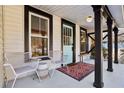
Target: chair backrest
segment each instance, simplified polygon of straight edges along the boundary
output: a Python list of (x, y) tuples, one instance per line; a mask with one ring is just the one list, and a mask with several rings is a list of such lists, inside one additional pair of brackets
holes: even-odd
[(30, 63), (31, 62), (30, 58), (31, 60), (31, 54), (28, 52), (11, 52), (7, 51), (6, 53), (5, 51), (4, 58), (6, 63), (10, 63), (14, 68), (17, 68), (24, 65), (24, 63)]
[(52, 57), (54, 61), (59, 61), (63, 58), (61, 58), (62, 56), (62, 52), (59, 50), (53, 50), (55, 51), (51, 51), (50, 54), (51, 55), (53, 55), (49, 57)]
[(25, 64), (19, 67), (20, 68), (24, 66), (26, 67), (27, 66), (33, 67), (31, 68), (36, 70), (38, 68), (40, 60), (39, 62), (39, 59), (31, 59), (31, 62), (27, 63), (23, 63)]
[(55, 51), (50, 51), (50, 55), (53, 55), (51, 56), (53, 59), (53, 61), (58, 62), (56, 61), (66, 62), (66, 61), (68, 57), (68, 55), (63, 55), (63, 52), (60, 50), (53, 50)]
[(62, 55), (62, 61), (65, 62), (67, 61), (68, 57), (68, 55)]
[(16, 73), (12, 65), (8, 63), (5, 63), (4, 65), (5, 69), (8, 68), (10, 68), (15, 76), (16, 74)]

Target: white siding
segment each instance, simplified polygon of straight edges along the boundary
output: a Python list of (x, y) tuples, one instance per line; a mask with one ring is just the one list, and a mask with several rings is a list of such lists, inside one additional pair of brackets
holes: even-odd
[[(13, 52), (24, 52), (24, 6), (4, 6), (4, 22), (5, 36), (4, 35), (5, 41), (5, 51), (6, 53)], [(23, 61), (21, 62), (12, 62), (8, 61), (14, 66), (17, 67), (24, 63)]]
[(57, 16), (54, 15), (53, 18), (53, 50), (61, 50), (61, 18)]
[(2, 6), (0, 6), (0, 87), (4, 86), (3, 85), (4, 80), (3, 77), (3, 46), (2, 33)]
[(80, 51), (80, 26), (76, 24), (76, 62), (79, 62), (80, 58), (79, 59)]
[(61, 56), (61, 18), (57, 16), (53, 15), (53, 51), (57, 51), (53, 53), (53, 59), (56, 60), (60, 60)]
[[(13, 65), (15, 67), (19, 67), (24, 64), (24, 61), (20, 60), (23, 58), (19, 57), (18, 59), (18, 55), (11, 56), (11, 57), (7, 55), (12, 55), (11, 52), (24, 52), (24, 6), (10, 6), (6, 5), (8, 6), (4, 6), (3, 11), (4, 9), (4, 44), (5, 52), (7, 56), (9, 61), (7, 62)], [(12, 79), (13, 73), (12, 75), (11, 70), (7, 70), (8, 74), (7, 72), (7, 76), (9, 80)]]

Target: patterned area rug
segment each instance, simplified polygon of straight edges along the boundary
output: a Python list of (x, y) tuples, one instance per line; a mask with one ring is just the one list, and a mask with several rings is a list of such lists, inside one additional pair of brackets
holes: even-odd
[(79, 81), (81, 80), (89, 74), (94, 71), (94, 66), (95, 65), (86, 63), (78, 62), (80, 63), (76, 63), (76, 64), (63, 67), (56, 69), (61, 72), (62, 72), (67, 75)]

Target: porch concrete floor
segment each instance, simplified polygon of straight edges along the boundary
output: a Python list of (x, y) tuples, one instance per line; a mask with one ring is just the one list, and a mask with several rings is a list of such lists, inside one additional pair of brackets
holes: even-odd
[[(80, 81), (78, 81), (60, 72), (56, 70), (54, 76), (52, 78), (48, 78), (39, 82), (38, 79), (32, 80), (33, 76), (30, 76), (22, 78), (17, 80), (15, 87), (18, 88), (93, 88), (94, 74), (94, 72), (93, 72), (86, 77)], [(107, 66), (107, 62), (105, 61), (103, 65), (103, 75), (104, 87), (107, 88), (123, 88), (124, 86), (124, 64), (113, 64), (114, 72), (110, 72), (106, 71)], [(93, 60), (85, 60), (85, 62), (91, 63), (95, 63), (94, 62)]]

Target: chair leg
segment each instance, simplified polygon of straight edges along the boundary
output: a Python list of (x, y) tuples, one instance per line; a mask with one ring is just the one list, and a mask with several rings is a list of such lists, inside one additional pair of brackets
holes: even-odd
[(12, 89), (15, 85), (16, 81), (17, 77), (16, 76), (13, 82), (12, 87)]
[(67, 63), (66, 66), (67, 72), (69, 72), (69, 69)]
[(51, 75), (49, 71), (48, 70), (48, 75), (50, 79), (51, 77)]
[(50, 78), (53, 77), (54, 73), (55, 73), (55, 69), (53, 69), (52, 74), (51, 72)]
[(35, 71), (38, 78), (41, 83), (41, 81), (40, 76), (38, 72), (36, 71), (38, 70)]
[(54, 66), (52, 70), (53, 70), (50, 77), (54, 77), (53, 76), (57, 67), (54, 63)]
[(8, 84), (8, 80), (6, 80), (5, 84), (6, 88)]

